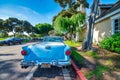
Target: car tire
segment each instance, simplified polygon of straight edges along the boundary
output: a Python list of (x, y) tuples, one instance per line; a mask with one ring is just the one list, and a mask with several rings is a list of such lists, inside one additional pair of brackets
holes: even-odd
[(10, 41), (8, 45), (10, 46), (13, 45), (12, 41), (11, 43)]
[(22, 70), (24, 67), (25, 69), (29, 67), (30, 66), (21, 66)]
[(22, 42), (19, 42), (19, 44), (22, 44)]

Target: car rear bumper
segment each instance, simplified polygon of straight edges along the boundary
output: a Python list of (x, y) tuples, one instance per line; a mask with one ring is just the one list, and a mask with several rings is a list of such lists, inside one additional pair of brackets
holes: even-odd
[(55, 66), (59, 67), (68, 66), (72, 63), (71, 62), (70, 60), (64, 61), (57, 61), (45, 62), (32, 61), (26, 61), (22, 60), (21, 62), (21, 66), (38, 66), (44, 64), (50, 64), (51, 66)]

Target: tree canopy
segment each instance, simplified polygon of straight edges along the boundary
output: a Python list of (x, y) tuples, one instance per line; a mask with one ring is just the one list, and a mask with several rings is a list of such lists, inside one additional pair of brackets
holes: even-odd
[(46, 23), (42, 24), (40, 23), (35, 25), (36, 33), (39, 34), (47, 35), (49, 31), (53, 30), (53, 28), (51, 24)]
[(88, 8), (89, 7), (89, 3), (85, 0), (53, 0), (58, 3), (59, 3), (59, 4), (64, 10), (67, 6), (69, 8), (67, 9), (74, 12), (78, 6), (79, 8), (81, 4), (85, 7)]
[(69, 31), (70, 23), (71, 25), (71, 21), (68, 17), (64, 17), (61, 16), (57, 17), (54, 23), (54, 28), (57, 33), (65, 33)]
[(73, 24), (73, 26), (79, 26), (85, 22), (85, 14), (83, 13), (76, 13), (78, 14), (74, 14), (71, 18), (71, 20)]
[(4, 32), (13, 32), (13, 33), (15, 37), (16, 31), (17, 33), (21, 33), (25, 32), (29, 33), (33, 32), (34, 28), (28, 21), (24, 20), (20, 20), (16, 18), (12, 17), (9, 18), (5, 20), (1, 19), (0, 20), (0, 30)]
[(4, 27), (3, 26), (3, 21), (5, 20), (1, 19), (0, 20), (0, 29), (1, 31)]
[(58, 13), (58, 15), (53, 17), (53, 25), (56, 31), (60, 33), (63, 32), (70, 32), (71, 30), (70, 26), (72, 26), (73, 29), (71, 29), (75, 31), (76, 30), (76, 26), (77, 27), (84, 23), (85, 21), (85, 15), (87, 14), (80, 12), (82, 11), (77, 11), (77, 8), (81, 6), (79, 5), (83, 5), (83, 6), (88, 8), (89, 6), (88, 2), (85, 0), (53, 0), (58, 3), (59, 3), (59, 5), (64, 9), (62, 11)]
[(57, 33), (63, 33), (70, 32), (70, 26), (72, 26), (72, 30), (75, 31), (76, 31), (76, 27), (81, 27), (79, 26), (85, 22), (85, 14), (81, 13), (78, 13), (73, 15), (69, 18), (67, 17), (62, 17), (61, 15), (56, 18), (54, 22), (54, 29), (55, 29)]

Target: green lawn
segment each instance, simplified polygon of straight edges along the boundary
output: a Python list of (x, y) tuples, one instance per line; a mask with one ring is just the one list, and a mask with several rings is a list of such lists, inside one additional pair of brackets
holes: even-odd
[(4, 40), (6, 38), (0, 38), (0, 40)]
[(72, 49), (72, 54), (71, 55), (74, 60), (80, 65), (83, 64), (83, 60), (84, 60), (83, 56), (81, 56), (81, 54), (75, 50)]
[[(82, 64), (84, 59), (80, 54), (79, 52), (73, 49), (72, 50), (72, 54), (71, 55), (74, 60), (79, 64)], [(66, 44), (71, 47), (76, 47), (81, 46), (81, 42), (74, 42), (73, 40), (71, 41), (65, 41), (65, 45)]]
[(79, 42), (74, 42), (74, 40), (70, 41), (66, 40), (68, 41), (65, 41), (65, 44), (69, 45), (67, 46), (76, 47), (81, 45), (81, 43)]
[[(108, 72), (110, 70), (116, 70), (114, 69), (118, 70), (118, 68), (114, 66), (119, 66), (120, 64), (119, 65), (120, 58), (119, 57), (115, 58), (117, 57), (113, 54), (107, 54), (103, 57), (102, 57), (100, 53), (92, 51), (87, 51), (85, 52), (81, 51), (81, 52), (76, 50), (73, 48), (72, 49), (72, 55), (71, 53), (72, 58), (76, 61), (74, 62), (78, 62), (75, 64), (84, 65), (84, 62), (85, 58), (83, 57), (87, 56), (90, 57), (94, 59), (96, 63), (96, 68), (95, 69), (90, 71), (91, 72), (86, 72), (88, 73), (84, 74), (88, 80), (95, 75), (96, 76), (98, 80), (99, 80), (103, 79), (101, 78), (103, 73), (106, 72)], [(66, 44), (72, 47), (75, 47), (82, 45), (81, 44), (80, 42), (76, 42), (76, 43), (73, 41), (65, 41)], [(104, 62), (103, 61), (104, 65), (100, 63), (99, 62), (100, 58), (101, 60), (103, 58)], [(107, 59), (104, 60), (105, 57)], [(115, 64), (116, 63), (118, 64)]]

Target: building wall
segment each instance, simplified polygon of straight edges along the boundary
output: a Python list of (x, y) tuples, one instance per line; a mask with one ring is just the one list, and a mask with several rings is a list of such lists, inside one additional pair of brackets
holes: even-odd
[(93, 40), (94, 45), (95, 44), (100, 44), (98, 43), (106, 37), (110, 37), (112, 33), (112, 28), (111, 23), (112, 25), (111, 20), (112, 19), (108, 18), (106, 19), (105, 19), (95, 24), (94, 27)]

